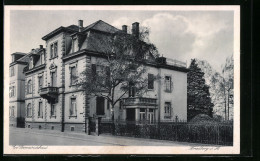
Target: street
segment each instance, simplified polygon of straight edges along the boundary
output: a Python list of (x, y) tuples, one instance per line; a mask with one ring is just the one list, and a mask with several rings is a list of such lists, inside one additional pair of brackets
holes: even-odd
[(9, 145), (37, 145), (60, 146), (212, 146), (212, 145), (192, 143), (177, 142), (171, 141), (161, 140), (147, 139), (128, 137), (105, 135), (95, 136), (91, 135), (87, 135), (83, 133), (62, 132), (58, 131), (45, 130), (18, 128), (14, 128), (10, 127), (10, 132)]

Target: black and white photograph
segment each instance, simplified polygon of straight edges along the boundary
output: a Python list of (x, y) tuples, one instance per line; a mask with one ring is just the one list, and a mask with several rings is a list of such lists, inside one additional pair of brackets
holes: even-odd
[(239, 154), (240, 150), (240, 27), (240, 6), (5, 6), (4, 41), (4, 63), (4, 154), (10, 154)]

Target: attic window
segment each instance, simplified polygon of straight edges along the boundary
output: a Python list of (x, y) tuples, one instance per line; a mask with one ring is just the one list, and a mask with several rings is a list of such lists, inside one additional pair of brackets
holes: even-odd
[(72, 52), (76, 52), (77, 50), (77, 38), (73, 38), (72, 41)]

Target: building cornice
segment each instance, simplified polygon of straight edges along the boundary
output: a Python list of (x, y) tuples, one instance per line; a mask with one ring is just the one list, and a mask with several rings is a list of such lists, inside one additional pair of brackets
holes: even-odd
[(35, 67), (25, 72), (25, 75), (27, 75), (37, 71), (45, 68), (46, 66), (46, 64), (42, 64), (42, 65)]
[(29, 64), (26, 62), (17, 61), (10, 63), (9, 67), (13, 66), (17, 64), (25, 65)]

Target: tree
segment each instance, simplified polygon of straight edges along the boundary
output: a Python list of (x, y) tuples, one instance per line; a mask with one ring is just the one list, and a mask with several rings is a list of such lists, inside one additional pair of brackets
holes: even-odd
[(188, 95), (188, 120), (192, 119), (195, 116), (199, 114), (206, 114), (212, 117), (213, 106), (214, 106), (212, 102), (211, 104), (211, 99), (209, 91), (209, 86), (205, 84), (204, 74), (200, 68), (199, 68), (197, 63), (195, 59), (192, 59), (187, 76), (187, 81), (188, 85), (187, 89)]
[(233, 91), (234, 73), (234, 64), (233, 55), (230, 55), (232, 56), (226, 58), (226, 61), (224, 65), (222, 65), (223, 82), (222, 89), (222, 90), (224, 94), (225, 112), (225, 120), (229, 120), (230, 118), (230, 108), (234, 107), (233, 106)]
[(142, 28), (138, 35), (131, 35), (126, 33), (118, 32), (114, 34), (110, 35), (100, 36), (98, 41), (102, 47), (102, 58), (97, 61), (96, 64), (88, 64), (85, 69), (80, 75), (77, 84), (78, 88), (82, 88), (85, 94), (89, 97), (96, 96), (105, 98), (109, 103), (111, 107), (112, 120), (114, 120), (114, 108), (117, 103), (128, 94), (132, 96), (136, 94), (142, 95), (146, 91), (148, 84), (148, 78), (143, 76), (144, 73), (146, 73), (146, 68), (145, 63), (150, 59), (145, 59), (148, 57), (154, 60), (158, 57), (158, 53), (156, 48), (153, 44), (149, 42), (149, 30), (145, 28)]

